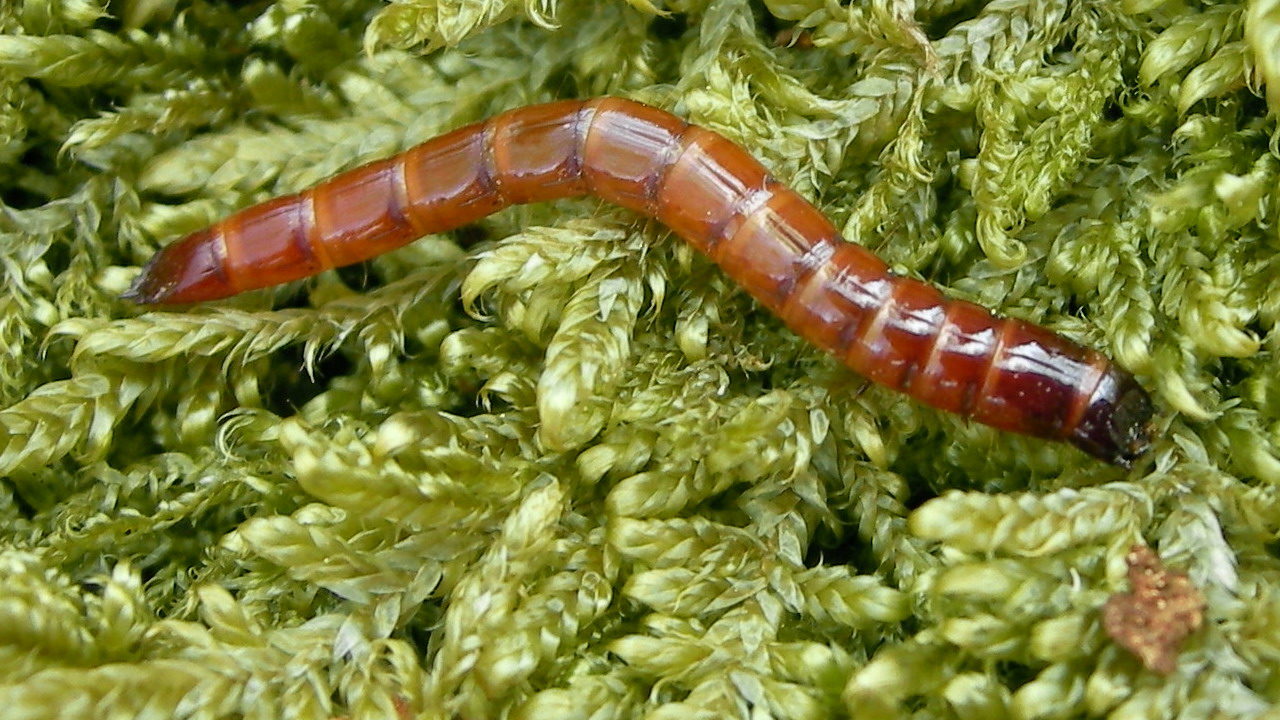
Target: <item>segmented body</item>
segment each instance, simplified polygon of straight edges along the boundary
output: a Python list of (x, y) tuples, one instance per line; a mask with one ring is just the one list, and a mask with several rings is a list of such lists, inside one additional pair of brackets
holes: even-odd
[(926, 283), (895, 275), (869, 250), (843, 240), (829, 221), (799, 194), (775, 181), (758, 161), (724, 137), (654, 108), (614, 97), (585, 101), (565, 101), (516, 109), (426, 142), (402, 154), (346, 172), (308, 190), (245, 209), (160, 251), (126, 295), (139, 303), (168, 304), (209, 300), (297, 279), (373, 257), (425, 235), (462, 226), (511, 205), (590, 194), (661, 221), (711, 259), (802, 337), (842, 359), (853, 371), (928, 404), (1001, 429), (1069, 442), (1102, 459), (1125, 466), (1146, 447), (1151, 403), (1132, 377), (1096, 352), (1027, 322), (997, 317), (975, 304), (947, 298)]

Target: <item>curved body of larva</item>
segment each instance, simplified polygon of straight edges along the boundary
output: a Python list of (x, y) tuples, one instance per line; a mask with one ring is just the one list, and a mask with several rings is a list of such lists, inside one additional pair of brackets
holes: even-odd
[(1027, 322), (996, 317), (975, 304), (945, 298), (928, 284), (893, 274), (873, 253), (844, 240), (824, 216), (798, 194), (774, 180), (754, 158), (722, 136), (645, 105), (614, 97), (585, 101), (563, 101), (513, 110), (423, 143), (398, 156), (348, 171), (308, 190), (245, 209), (158, 252), (125, 296), (142, 304), (175, 304), (215, 299), (300, 278), (379, 255), (426, 234), (458, 228), (510, 205), (590, 194), (661, 221), (711, 259), (801, 336), (838, 357), (857, 373), (928, 404), (1004, 430), (1071, 442), (1095, 457), (1126, 466), (1146, 448), (1151, 402), (1132, 376), (1093, 351)]

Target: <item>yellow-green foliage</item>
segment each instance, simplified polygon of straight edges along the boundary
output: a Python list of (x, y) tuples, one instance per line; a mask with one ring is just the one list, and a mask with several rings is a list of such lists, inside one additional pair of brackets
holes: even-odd
[[(0, 3), (0, 710), (4, 718), (677, 718), (1245, 718), (1280, 712), (1280, 493), (1280, 2), (1148, 0), (275, 0), (14, 0)], [(144, 311), (116, 299), (154, 249), (239, 207), (302, 187), (470, 121), (531, 102), (609, 93), (654, 103), (732, 137), (828, 212), (850, 239), (963, 297), (1054, 328), (1105, 351), (1136, 372), (1159, 404), (1154, 452), (1130, 474), (1101, 465), (1066, 447), (1009, 436), (942, 415), (863, 383), (792, 335), (710, 265), (655, 224), (587, 199), (514, 209), (355, 268), (188, 311)], [(1124, 553), (1137, 541), (1150, 544), (1205, 592), (1209, 617), (1167, 678), (1147, 672), (1105, 637), (1098, 609), (1124, 587)]]

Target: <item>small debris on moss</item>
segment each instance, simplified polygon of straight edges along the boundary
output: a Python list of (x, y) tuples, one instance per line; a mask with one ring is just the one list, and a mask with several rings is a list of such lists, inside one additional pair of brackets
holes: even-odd
[(1185, 574), (1165, 568), (1155, 551), (1144, 545), (1133, 545), (1126, 558), (1131, 592), (1114, 594), (1103, 607), (1103, 622), (1106, 633), (1118, 644), (1138, 657), (1147, 669), (1166, 675), (1173, 672), (1183, 641), (1202, 626), (1205, 606), (1204, 597)]

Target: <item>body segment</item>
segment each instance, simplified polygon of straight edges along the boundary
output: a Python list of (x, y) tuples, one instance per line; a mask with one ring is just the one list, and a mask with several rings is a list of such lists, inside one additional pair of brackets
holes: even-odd
[(1126, 466), (1145, 449), (1151, 408), (1146, 394), (1128, 374), (1097, 353), (1030, 323), (997, 317), (977, 305), (947, 298), (928, 284), (895, 275), (872, 252), (846, 241), (815, 207), (776, 180), (753, 157), (725, 138), (657, 109), (621, 99), (605, 98), (588, 101), (564, 101), (514, 110), (426, 142), (398, 156), (349, 171), (308, 190), (245, 209), (160, 251), (127, 295), (139, 303), (172, 304), (215, 299), (300, 278), (374, 257), (426, 234), (454, 229), (511, 205), (589, 194), (659, 220), (708, 256), (796, 332), (873, 381), (908, 394), (928, 404), (1004, 430), (1067, 441), (1104, 460)]

